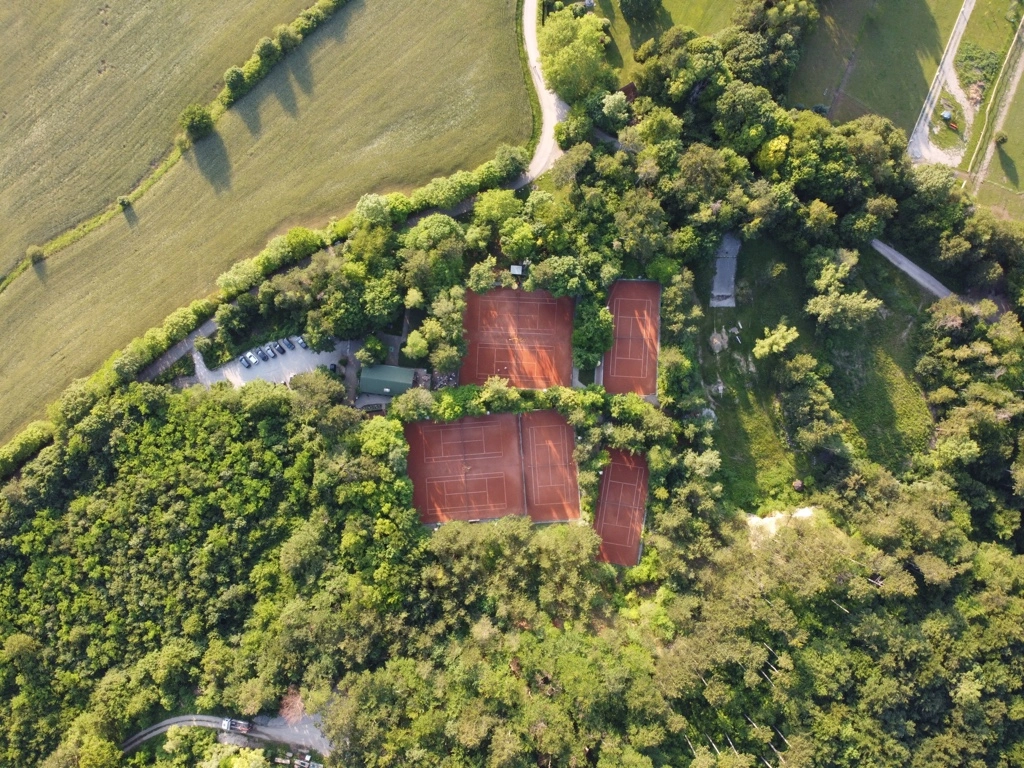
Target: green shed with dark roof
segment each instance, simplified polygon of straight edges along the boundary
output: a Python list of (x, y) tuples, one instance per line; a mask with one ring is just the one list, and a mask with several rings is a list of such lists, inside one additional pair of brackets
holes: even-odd
[(403, 393), (413, 386), (414, 373), (413, 369), (387, 365), (362, 367), (360, 375), (359, 392), (366, 394), (373, 394), (387, 396), (395, 396)]

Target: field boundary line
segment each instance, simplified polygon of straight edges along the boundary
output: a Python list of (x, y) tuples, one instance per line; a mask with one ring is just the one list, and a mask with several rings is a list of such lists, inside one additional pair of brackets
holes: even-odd
[[(996, 81), (992, 88), (991, 97), (986, 108), (983, 126), (970, 161), (966, 170), (969, 178), (973, 183), (973, 189), (976, 194), (983, 179), (983, 173), (974, 178), (972, 170), (979, 151), (984, 146), (986, 150), (985, 159), (989, 159), (990, 147), (988, 147), (990, 134), (994, 127), (990, 122), (990, 115), (993, 104), (999, 103), (999, 111), (1000, 115), (1008, 108), (1017, 88), (1012, 88), (1010, 93), (1003, 93), (1000, 89), (1004, 86), (1003, 77), (1007, 70), (1008, 63), (1017, 55), (1019, 59), (1018, 47), (1022, 39), (1021, 33), (1024, 28), (1024, 17), (1023, 15), (1008, 49)], [(982, 167), (987, 170), (988, 162), (983, 162)], [(967, 184), (966, 179), (961, 188)]]

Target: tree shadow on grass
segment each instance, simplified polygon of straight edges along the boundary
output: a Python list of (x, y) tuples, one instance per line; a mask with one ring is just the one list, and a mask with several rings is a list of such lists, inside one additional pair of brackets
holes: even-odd
[(133, 229), (138, 226), (139, 218), (132, 205), (129, 205), (121, 210), (128, 226)]
[(1009, 184), (1015, 188), (1019, 188), (1019, 174), (1014, 160), (1008, 154), (1002, 146), (997, 146), (997, 152), (1001, 168)]
[(231, 164), (226, 146), (219, 133), (215, 132), (194, 145), (193, 153), (197, 167), (203, 176), (217, 194), (230, 190), (232, 181)]
[(291, 52), (285, 61), (285, 65), (289, 75), (293, 78), (301, 91), (307, 96), (312, 93), (314, 85), (314, 79), (308, 53), (304, 45)]
[(46, 260), (44, 259), (33, 263), (32, 263), (31, 267), (37, 279), (44, 284), (47, 282), (47, 276), (48, 268)]

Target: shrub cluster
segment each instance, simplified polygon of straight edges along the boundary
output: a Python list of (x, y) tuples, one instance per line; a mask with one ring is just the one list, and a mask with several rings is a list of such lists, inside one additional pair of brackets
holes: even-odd
[(255, 257), (237, 262), (226, 272), (217, 278), (217, 284), (223, 293), (224, 300), (229, 301), (256, 286), (262, 281), (285, 266), (293, 264), (311, 255), (324, 246), (324, 238), (320, 233), (303, 227), (294, 227), (286, 235), (275, 238)]
[(7, 445), (0, 448), (0, 480), (6, 480), (32, 457), (53, 440), (54, 429), (51, 423), (44, 421), (37, 421), (30, 424), (10, 441)]
[(348, 0), (319, 0), (314, 5), (302, 11), (297, 18), (289, 24), (281, 24), (274, 28), (273, 37), (264, 37), (257, 44), (252, 55), (242, 66), (232, 66), (224, 73), (224, 88), (218, 98), (225, 107), (229, 106), (254, 88), (286, 54), (298, 47), (302, 40), (328, 19), (333, 13), (344, 5)]

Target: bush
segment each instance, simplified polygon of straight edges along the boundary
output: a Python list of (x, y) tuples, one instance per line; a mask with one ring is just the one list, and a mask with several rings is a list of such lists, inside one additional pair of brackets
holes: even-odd
[(194, 141), (199, 140), (213, 132), (214, 122), (208, 107), (198, 104), (192, 104), (184, 109), (179, 118), (181, 127), (189, 138)]
[(254, 50), (254, 55), (260, 59), (265, 64), (272, 64), (279, 60), (282, 54), (281, 46), (274, 40), (268, 37), (263, 37), (257, 44)]
[(236, 66), (232, 66), (225, 72), (224, 77), (225, 87), (232, 101), (243, 95), (248, 90), (244, 72), (241, 67)]
[(32, 264), (37, 264), (44, 260), (45, 254), (43, 248), (37, 245), (32, 245), (27, 248), (26, 253), (26, 258), (30, 260)]
[(577, 105), (572, 108), (565, 121), (558, 123), (555, 127), (555, 137), (559, 146), (564, 150), (588, 140), (593, 130), (593, 122), (584, 109)]
[(123, 210), (128, 209), (132, 205), (130, 198), (126, 196), (119, 196), (116, 201), (119, 207)]
[(280, 50), (285, 54), (297, 48), (302, 42), (303, 36), (290, 25), (284, 24), (274, 27), (274, 39)]
[(380, 364), (386, 359), (388, 350), (386, 345), (377, 337), (372, 335), (367, 337), (362, 348), (354, 354), (356, 358), (363, 366), (370, 366)]
[(995, 145), (1002, 146), (1008, 141), (1008, 137), (1006, 133), (1002, 131), (997, 131), (994, 137)]
[(6, 445), (0, 448), (0, 481), (8, 478), (44, 447), (52, 441), (54, 430), (53, 424), (46, 421), (37, 421), (30, 424), (18, 434)]

